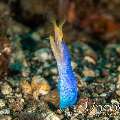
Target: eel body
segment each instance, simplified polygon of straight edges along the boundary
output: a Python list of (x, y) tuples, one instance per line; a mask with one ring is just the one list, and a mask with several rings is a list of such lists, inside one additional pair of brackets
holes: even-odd
[(61, 109), (63, 109), (71, 106), (75, 104), (77, 100), (78, 93), (77, 88), (77, 82), (76, 78), (72, 69), (71, 63), (71, 59), (69, 50), (66, 44), (63, 40), (62, 26), (57, 26), (55, 22), (54, 25), (54, 37), (51, 36), (50, 39), (50, 41), (53, 53), (57, 62), (58, 69), (59, 75), (58, 86), (58, 90), (60, 101), (59, 105)]

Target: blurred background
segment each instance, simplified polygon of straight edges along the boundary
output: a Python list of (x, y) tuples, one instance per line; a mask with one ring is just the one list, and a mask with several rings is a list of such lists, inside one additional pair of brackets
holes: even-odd
[[(35, 30), (39, 31), (41, 28), (41, 33), (40, 33), (42, 36), (47, 35), (51, 32), (51, 19), (54, 18), (59, 21), (63, 20), (64, 19), (66, 20), (66, 24), (64, 27), (64, 36), (65, 40), (69, 41), (73, 41), (78, 40), (86, 42), (92, 41), (96, 42), (97, 41), (100, 43), (105, 42), (103, 43), (119, 41), (119, 33), (120, 25), (119, 21), (120, 17), (119, 13), (120, 5), (120, 1), (118, 0), (84, 0), (86, 1), (78, 0), (54, 0), (50, 1), (38, 0), (1, 0), (0, 5), (1, 26), (2, 26), (1, 29), (4, 29), (2, 25), (2, 24), (10, 25), (11, 24), (15, 24), (15, 23), (25, 27), (24, 30), (23, 28), (21, 32), (25, 32), (25, 28), (27, 29), (27, 28), (31, 31)], [(5, 22), (2, 18), (6, 19)]]
[[(99, 108), (95, 105), (115, 104), (120, 105), (120, 0), (0, 0), (0, 120), (71, 120), (81, 120), (89, 118), (97, 120), (105, 119), (118, 120), (120, 119), (120, 110), (113, 108), (111, 112), (109, 109), (102, 111), (99, 117), (95, 115)], [(80, 98), (75, 106), (62, 111), (59, 108), (59, 97), (57, 91), (58, 74), (56, 61), (52, 52), (49, 41), (49, 36), (53, 31), (53, 26), (51, 23), (51, 19), (56, 19), (58, 24), (64, 20), (66, 21), (63, 28), (64, 39), (69, 47), (72, 60), (71, 63), (77, 79)], [(88, 105), (87, 110), (85, 107), (86, 101)]]

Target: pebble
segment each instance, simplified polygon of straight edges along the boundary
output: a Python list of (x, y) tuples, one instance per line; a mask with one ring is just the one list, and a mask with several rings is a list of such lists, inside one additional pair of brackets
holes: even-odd
[(40, 41), (40, 35), (38, 33), (34, 32), (32, 35), (32, 38), (36, 41)]
[(117, 100), (113, 99), (111, 101), (112, 104), (118, 104), (119, 105), (120, 104)]
[(58, 80), (58, 76), (53, 75), (52, 78), (56, 83)]
[(116, 48), (117, 53), (120, 55), (120, 46)]
[(86, 82), (82, 79), (80, 75), (76, 73), (76, 77), (78, 81), (78, 86), (79, 88), (86, 87)]
[(59, 97), (57, 89), (52, 90), (49, 94), (46, 95), (41, 97), (43, 100), (49, 103), (51, 103), (55, 106), (58, 107), (59, 103)]
[(47, 79), (45, 79), (39, 75), (36, 75), (32, 77), (32, 81), (30, 85), (30, 83), (27, 82), (29, 81), (23, 80), (21, 83), (22, 92), (26, 95), (33, 95), (33, 98), (38, 99), (38, 96), (41, 95), (45, 95), (49, 93), (51, 88), (47, 81), (45, 80)]
[[(15, 97), (20, 98), (22, 98), (22, 94), (20, 93), (15, 93)], [(21, 90), (17, 89), (16, 88), (16, 92)]]
[(47, 120), (60, 120), (60, 118), (54, 113), (50, 111), (49, 115), (46, 115), (48, 116), (44, 119)]
[(23, 93), (26, 95), (31, 95), (32, 94), (32, 90), (31, 86), (28, 82), (27, 80), (22, 80), (24, 81), (21, 81), (20, 85)]
[(108, 95), (105, 93), (100, 94), (101, 97), (106, 97)]
[(119, 97), (120, 95), (120, 75), (119, 73), (117, 82), (116, 87), (117, 88), (116, 93)]
[(84, 59), (85, 60), (89, 62), (90, 63), (94, 64), (95, 66), (96, 62), (93, 58), (89, 56), (85, 56)]
[(40, 49), (36, 51), (35, 50), (34, 56), (36, 56), (32, 59), (44, 62), (45, 61), (50, 59), (51, 57), (51, 55), (49, 53), (49, 49)]
[(13, 119), (9, 116), (5, 115), (6, 116), (0, 116), (0, 120), (11, 120)]
[(109, 120), (109, 117), (104, 117), (103, 120)]
[(40, 55), (41, 59), (44, 60), (48, 60), (49, 58), (49, 56), (47, 52), (42, 52)]
[(11, 110), (15, 112), (19, 112), (23, 109), (24, 103), (24, 99), (20, 98), (15, 98), (17, 99), (11, 99), (9, 102), (9, 106)]
[(23, 67), (22, 69), (22, 73), (21, 73), (23, 77), (28, 77), (30, 73), (30, 71), (29, 67)]
[(111, 84), (110, 86), (110, 90), (113, 91), (114, 91), (116, 87), (115, 84)]
[(72, 68), (74, 69), (78, 66), (77, 65), (73, 60), (71, 63)]
[(43, 73), (43, 69), (41, 65), (40, 69), (39, 67), (36, 73), (37, 74), (42, 74)]
[[(36, 119), (37, 120), (39, 119), (42, 120), (60, 120), (60, 119), (57, 114), (56, 114), (52, 111), (51, 111), (46, 103), (47, 102), (45, 102), (41, 100), (37, 102), (33, 102), (32, 104), (28, 104), (27, 113), (36, 113), (32, 115), (34, 116), (32, 117), (33, 119), (30, 120)], [(25, 119), (23, 120), (27, 120), (30, 119), (31, 117), (28, 116), (28, 119)], [(23, 114), (22, 116), (19, 117), (22, 117), (23, 115), (23, 118), (25, 117), (24, 116)], [(22, 118), (20, 119), (21, 120)]]
[(85, 68), (83, 71), (83, 75), (86, 77), (95, 77), (96, 75), (94, 71), (88, 68)]
[(57, 68), (52, 68), (50, 69), (51, 73), (56, 75), (58, 73)]
[(95, 116), (97, 113), (97, 108), (95, 107), (94, 106), (90, 112), (89, 112), (88, 116), (91, 117)]
[(111, 68), (112, 66), (112, 64), (108, 63), (104, 66), (107, 68)]
[(117, 70), (120, 72), (120, 66), (118, 66)]
[(88, 107), (92, 106), (93, 103), (91, 99), (87, 98), (81, 98), (78, 103), (77, 106), (77, 112), (80, 114), (84, 115), (86, 112)]
[(12, 91), (12, 89), (10, 85), (6, 83), (4, 83), (1, 87), (1, 91), (3, 95), (10, 95), (10, 94)]
[(11, 109), (8, 108), (0, 110), (0, 115), (4, 115), (2, 114), (6, 115), (10, 114), (10, 110)]
[(2, 99), (0, 99), (0, 108), (3, 108), (5, 105), (5, 101)]
[(43, 67), (43, 68), (47, 68), (50, 67), (50, 63), (46, 62), (44, 62)]
[(37, 96), (41, 94), (42, 95), (44, 95), (49, 93), (51, 88), (47, 81), (42, 77), (40, 76), (33, 76), (32, 80), (31, 85), (33, 92), (33, 96), (35, 97), (39, 97)]
[(92, 48), (85, 44), (83, 44), (82, 48), (84, 52), (84, 56), (89, 56), (95, 59), (96, 61), (97, 57), (97, 54), (96, 53)]
[(116, 90), (116, 93), (119, 97), (120, 95), (120, 90)]
[(8, 77), (8, 79), (10, 83), (13, 87), (19, 86), (20, 80), (10, 77)]
[(81, 105), (79, 105), (77, 109), (78, 109), (78, 113), (80, 114), (84, 114), (85, 110), (86, 110), (85, 106)]
[(45, 73), (43, 73), (45, 77), (49, 75), (50, 74), (47, 69), (46, 71), (43, 72)]

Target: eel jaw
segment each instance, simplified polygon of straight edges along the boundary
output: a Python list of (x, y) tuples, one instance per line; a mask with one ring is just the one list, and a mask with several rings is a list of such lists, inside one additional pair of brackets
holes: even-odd
[(60, 59), (60, 50), (57, 46), (56, 44), (53, 36), (50, 36), (50, 42), (53, 53), (57, 61), (58, 60)]

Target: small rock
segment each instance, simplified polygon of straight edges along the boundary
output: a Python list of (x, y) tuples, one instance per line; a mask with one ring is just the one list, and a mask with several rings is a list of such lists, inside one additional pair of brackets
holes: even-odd
[(39, 69), (38, 67), (36, 74), (42, 74), (43, 72), (43, 68), (42, 65)]
[(15, 98), (17, 99), (13, 99), (11, 100), (9, 105), (12, 111), (16, 112), (20, 112), (23, 108), (24, 104), (23, 106), (24, 102), (24, 99), (20, 98)]
[(42, 97), (41, 98), (45, 101), (49, 103), (51, 103), (57, 107), (59, 104), (59, 97), (57, 89), (52, 90), (49, 94), (48, 94)]
[(110, 76), (109, 75), (109, 71), (105, 70), (103, 70), (101, 76), (106, 77)]
[[(19, 114), (19, 118), (20, 120), (60, 120), (59, 117), (57, 116), (57, 114), (55, 114), (55, 112), (51, 111), (46, 103), (46, 102), (44, 102), (43, 100), (38, 100), (38, 101), (30, 101), (30, 104), (28, 104), (26, 105), (26, 110), (28, 115), (32, 115), (33, 117), (30, 117), (30, 116), (24, 118), (25, 115), (27, 113), (23, 112), (22, 114), (21, 113)], [(24, 119), (22, 119), (23, 117)], [(27, 119), (25, 119), (25, 118), (27, 118)], [(25, 114), (24, 113), (25, 113)], [(35, 113), (35, 114), (34, 114)]]
[(31, 95), (32, 94), (32, 90), (31, 85), (27, 82), (29, 81), (24, 80), (22, 81), (21, 82), (21, 86), (22, 92), (26, 95)]
[(94, 71), (88, 68), (87, 68), (83, 71), (83, 75), (86, 77), (95, 77), (96, 75)]
[(0, 99), (0, 108), (3, 108), (5, 105), (5, 101), (2, 99)]
[(73, 60), (71, 63), (72, 68), (74, 69), (78, 66), (77, 65)]
[(53, 75), (52, 78), (56, 83), (58, 80), (58, 76)]
[(32, 79), (31, 86), (33, 91), (33, 95), (34, 97), (38, 97), (38, 95), (41, 95), (39, 94), (44, 95), (49, 93), (51, 88), (47, 81), (45, 79), (40, 76), (34, 76)]
[(20, 34), (18, 35), (23, 34), (24, 34), (28, 32), (29, 32), (29, 28), (20, 23), (19, 23), (16, 21), (11, 20), (11, 24), (10, 24), (8, 29), (7, 32), (11, 37), (13, 34)]
[(29, 67), (23, 67), (22, 70), (22, 76), (24, 77), (28, 77), (30, 73), (30, 71)]
[(120, 104), (117, 100), (113, 99), (111, 101), (112, 104), (118, 104), (119, 105)]
[(43, 68), (47, 68), (50, 67), (50, 63), (48, 62), (44, 62), (43, 67)]
[(100, 94), (101, 97), (106, 97), (108, 95), (105, 93)]
[(40, 49), (36, 51), (35, 50), (34, 56), (36, 56), (32, 59), (44, 62), (45, 61), (50, 59), (51, 57), (51, 55), (49, 53), (49, 49)]
[(79, 88), (86, 87), (86, 82), (82, 79), (80, 75), (76, 73), (76, 77), (78, 81), (78, 86)]
[(107, 68), (111, 68), (112, 66), (112, 64), (110, 63), (108, 63), (104, 66)]
[(88, 107), (92, 106), (93, 102), (91, 99), (87, 98), (83, 98), (81, 99), (80, 99), (78, 104), (77, 105), (77, 109), (78, 113), (83, 115), (86, 114)]
[[(20, 98), (22, 98), (22, 94), (20, 93), (15, 93), (15, 97)], [(16, 92), (17, 92), (21, 91), (19, 89), (17, 90), (16, 88)]]
[(120, 90), (116, 90), (116, 93), (119, 97), (120, 95)]
[(120, 72), (120, 66), (118, 66), (117, 70)]
[(120, 95), (120, 73), (118, 76), (118, 80), (116, 84), (116, 89), (117, 87), (116, 93), (119, 97)]
[(12, 91), (12, 89), (10, 85), (6, 83), (4, 83), (1, 87), (1, 91), (3, 95), (9, 95)]
[(49, 56), (47, 52), (42, 52), (44, 53), (40, 53), (42, 54), (40, 55), (43, 61), (44, 60), (48, 60), (49, 58)]
[(96, 60), (97, 59), (97, 55), (95, 51), (90, 47), (88, 45), (84, 44), (82, 47), (84, 52), (84, 56), (89, 56), (95, 59)]
[(115, 84), (111, 84), (110, 86), (110, 90), (113, 91), (114, 91), (116, 87), (115, 88)]
[(40, 35), (38, 33), (34, 32), (32, 35), (32, 38), (36, 41), (40, 41)]
[(88, 116), (91, 117), (95, 116), (97, 112), (97, 107), (96, 109), (95, 105), (89, 113)]
[(6, 116), (0, 116), (0, 120), (11, 120), (13, 119), (9, 116), (5, 115)]
[(117, 53), (120, 55), (120, 46), (116, 48)]
[(81, 114), (85, 114), (86, 109), (85, 106), (79, 105), (78, 108), (78, 113)]
[(10, 109), (7, 108), (5, 109), (0, 110), (0, 115), (6, 115), (10, 114)]
[(54, 113), (50, 112), (50, 114), (44, 119), (47, 120), (60, 120), (60, 118)]
[(101, 119), (105, 120), (109, 120), (109, 117), (104, 117)]
[(45, 77), (49, 75), (50, 74), (48, 70), (45, 70), (47, 71), (43, 71), (45, 72), (43, 73)]
[(8, 81), (10, 82), (10, 86), (11, 84), (13, 88), (14, 87), (19, 86), (20, 81), (17, 77), (17, 80), (16, 78), (8, 77)]
[(49, 93), (51, 88), (47, 81), (42, 77), (38, 75), (39, 76), (33, 76), (31, 84), (29, 83), (27, 83), (29, 82), (25, 80), (21, 82), (21, 86), (23, 93), (29, 95), (33, 95), (33, 98), (38, 99), (39, 94), (40, 95), (44, 95)]
[(58, 73), (57, 68), (52, 68), (50, 69), (51, 73), (56, 75)]
[(93, 58), (89, 56), (85, 56), (84, 59), (85, 60), (89, 62), (90, 63), (94, 64), (95, 66), (96, 62)]
[(117, 86), (117, 89), (120, 89), (120, 73), (118, 76), (117, 84), (116, 88)]

